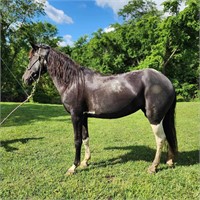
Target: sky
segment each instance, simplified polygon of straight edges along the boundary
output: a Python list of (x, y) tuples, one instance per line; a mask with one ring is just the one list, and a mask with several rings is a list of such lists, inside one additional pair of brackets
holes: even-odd
[[(123, 6), (127, 4), (129, 0), (34, 0), (39, 1), (45, 3), (45, 11), (46, 15), (40, 18), (39, 20), (48, 22), (54, 25), (58, 28), (58, 36), (63, 37), (63, 42), (59, 43), (60, 46), (64, 46), (68, 45), (73, 46), (74, 42), (82, 36), (86, 35), (91, 36), (92, 33), (96, 32), (100, 28), (107, 32), (114, 30), (109, 25), (116, 23), (122, 23), (122, 18), (118, 17), (117, 13)], [(154, 2), (156, 3), (159, 9), (162, 9), (161, 4), (164, 0), (155, 0)]]

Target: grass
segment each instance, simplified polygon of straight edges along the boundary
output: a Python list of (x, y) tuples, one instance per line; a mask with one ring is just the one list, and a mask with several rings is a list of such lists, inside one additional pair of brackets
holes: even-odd
[[(79, 169), (75, 175), (68, 177), (64, 175), (67, 170), (72, 164), (74, 156), (73, 131), (70, 116), (66, 114), (63, 107), (59, 105), (29, 104), (24, 105), (11, 116), (1, 128), (0, 146), (1, 161), (0, 165), (1, 181), (0, 199), (4, 200), (9, 199), (25, 199), (29, 200), (50, 199), (54, 200), (79, 199), (105, 199), (109, 200), (114, 199), (174, 199), (200, 199), (199, 174), (199, 117), (200, 111), (198, 102), (191, 103), (178, 103), (176, 119), (179, 148), (179, 155), (175, 169), (168, 169), (164, 163), (165, 159), (166, 153), (163, 154), (157, 175), (151, 175), (146, 172), (154, 157), (155, 151), (155, 140), (149, 124), (141, 111), (129, 116), (121, 119), (111, 120), (89, 119), (89, 124), (92, 159), (87, 169)], [(13, 103), (1, 103), (1, 114), (3, 119), (17, 104)]]

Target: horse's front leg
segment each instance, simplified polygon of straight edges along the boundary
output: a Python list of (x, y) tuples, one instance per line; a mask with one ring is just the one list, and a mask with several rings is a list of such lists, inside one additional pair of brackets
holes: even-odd
[(74, 163), (68, 170), (66, 174), (66, 175), (70, 175), (75, 173), (76, 169), (80, 164), (81, 153), (82, 139), (82, 123), (83, 121), (82, 116), (79, 116), (75, 114), (72, 114), (72, 120), (74, 131), (74, 135), (75, 151), (75, 158)]
[(82, 133), (82, 137), (85, 150), (85, 156), (83, 161), (82, 161), (80, 166), (84, 168), (88, 166), (88, 161), (90, 160), (91, 156), (89, 146), (89, 140), (88, 125), (88, 119), (86, 115), (84, 115), (83, 120)]

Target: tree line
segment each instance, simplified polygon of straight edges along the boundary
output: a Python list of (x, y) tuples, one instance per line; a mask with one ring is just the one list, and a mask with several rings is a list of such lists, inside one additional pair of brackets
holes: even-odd
[[(180, 11), (180, 6), (183, 0), (167, 0), (162, 3), (164, 7), (163, 11), (158, 10), (155, 3), (150, 0), (132, 0), (119, 11), (118, 15), (124, 19), (122, 24), (117, 23), (111, 25), (112, 31), (106, 32), (101, 29), (89, 36), (85, 35), (81, 37), (75, 42), (73, 46), (59, 47), (57, 42), (63, 40), (58, 35), (57, 27), (47, 22), (35, 22), (32, 20), (35, 16), (44, 15), (44, 5), (33, 0), (3, 0), (0, 7), (1, 17), (1, 101), (23, 101), (26, 97), (25, 93), (16, 80), (21, 80), (22, 75), (28, 63), (28, 51), (30, 50), (29, 41), (44, 43), (69, 55), (77, 62), (81, 65), (88, 67), (105, 74), (116, 74), (144, 68), (153, 68), (158, 70), (165, 74), (172, 82), (175, 87), (179, 101), (188, 101), (198, 97), (199, 58), (199, 5), (197, 0), (184, 0), (186, 7)], [(51, 81), (48, 76), (44, 76), (40, 81), (36, 93), (33, 98), (33, 101), (47, 103), (60, 103), (60, 98)], [(29, 93), (32, 87), (28, 87), (26, 92)]]

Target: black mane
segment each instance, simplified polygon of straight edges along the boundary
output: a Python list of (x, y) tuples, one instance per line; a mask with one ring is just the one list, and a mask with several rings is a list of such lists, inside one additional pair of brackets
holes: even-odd
[(63, 53), (57, 51), (51, 48), (48, 57), (48, 71), (51, 76), (56, 77), (54, 76), (58, 77), (60, 82), (65, 84), (67, 85), (72, 81), (76, 79), (81, 72), (82, 71), (81, 69), (82, 67), (74, 61), (67, 55)]

